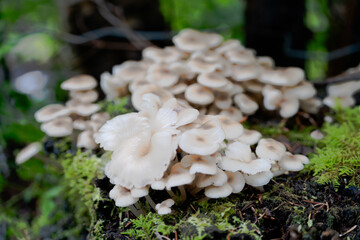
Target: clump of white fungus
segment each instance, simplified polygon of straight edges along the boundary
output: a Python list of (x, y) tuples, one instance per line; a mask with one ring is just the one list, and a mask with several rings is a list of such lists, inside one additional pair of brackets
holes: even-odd
[[(316, 92), (312, 84), (306, 81), (303, 70), (295, 67), (281, 68), (274, 66), (274, 61), (269, 57), (257, 57), (252, 49), (245, 48), (240, 41), (233, 39), (224, 42), (220, 35), (212, 33), (204, 33), (186, 28), (173, 38), (175, 46), (162, 49), (153, 47), (144, 49), (142, 61), (128, 61), (113, 67), (111, 74), (107, 72), (101, 75), (100, 85), (109, 100), (131, 93), (131, 102), (138, 112), (121, 115), (109, 120), (107, 113), (98, 113), (100, 107), (95, 102), (98, 96), (94, 89), (97, 85), (96, 80), (89, 76), (83, 75), (69, 79), (62, 83), (62, 89), (70, 91), (70, 99), (65, 105), (53, 104), (40, 109), (35, 115), (36, 120), (42, 123), (41, 129), (49, 136), (58, 137), (68, 136), (77, 133), (77, 148), (94, 149), (100, 145), (103, 149), (111, 152), (111, 158), (105, 167), (105, 173), (114, 187), (109, 194), (119, 208), (129, 206), (136, 216), (141, 213), (136, 202), (144, 196), (151, 206), (160, 214), (169, 214), (175, 199), (174, 188), (179, 189), (181, 199), (185, 201), (186, 193), (196, 194), (203, 191), (207, 198), (222, 198), (241, 191), (246, 184), (256, 187), (264, 187), (273, 177), (292, 171), (300, 171), (308, 161), (306, 156), (289, 154), (283, 144), (273, 139), (262, 138), (261, 132), (242, 128), (241, 122), (260, 108), (278, 112), (284, 118), (292, 117), (301, 109), (310, 113), (316, 113), (322, 102), (315, 97)], [(155, 191), (166, 190), (172, 198), (156, 205), (149, 196), (149, 188)]]

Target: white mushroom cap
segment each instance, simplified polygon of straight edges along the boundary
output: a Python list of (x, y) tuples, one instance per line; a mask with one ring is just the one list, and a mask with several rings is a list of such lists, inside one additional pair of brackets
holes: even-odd
[(240, 137), (235, 140), (250, 145), (256, 144), (259, 141), (262, 136), (262, 134), (260, 132), (253, 130), (244, 129), (243, 133)]
[(72, 134), (72, 129), (73, 131), (72, 124), (72, 119), (69, 117), (62, 117), (42, 124), (41, 126), (41, 130), (47, 134), (48, 136), (55, 137), (62, 137), (67, 136)]
[(130, 113), (126, 114), (120, 115), (108, 121), (100, 128), (99, 132), (96, 137), (95, 140), (104, 150), (115, 151), (128, 141), (128, 140), (133, 138), (150, 139), (151, 131), (150, 124), (148, 118), (140, 116), (138, 113)]
[(82, 91), (94, 89), (97, 85), (97, 83), (96, 79), (89, 75), (80, 75), (71, 78), (65, 81), (61, 84), (61, 88), (64, 90), (78, 91)]
[(227, 51), (225, 53), (226, 58), (231, 62), (236, 64), (245, 65), (251, 64), (256, 62), (256, 59), (253, 51), (241, 48), (237, 49), (234, 48)]
[(50, 104), (40, 109), (36, 112), (34, 116), (37, 122), (45, 122), (53, 120), (59, 117), (65, 116), (70, 114), (70, 109), (60, 104)]
[(303, 164), (307, 164), (309, 161), (307, 157), (303, 155), (298, 154), (294, 155), (289, 152), (286, 152), (283, 158), (279, 161), (279, 165), (284, 169), (288, 171), (299, 171), (303, 169), (304, 168)]
[(207, 187), (212, 185), (215, 186), (220, 186), (224, 185), (227, 181), (227, 176), (225, 172), (222, 170), (223, 169), (217, 168), (217, 172), (215, 175), (211, 175), (199, 174), (196, 178), (195, 183), (198, 188), (202, 188)]
[(223, 66), (222, 62), (216, 61), (207, 60), (206, 58), (199, 56), (195, 57), (193, 57), (188, 60), (187, 64), (191, 70), (192, 71), (196, 73), (200, 73), (215, 72), (216, 70), (220, 70), (224, 67)]
[(185, 29), (181, 31), (177, 34), (177, 35), (173, 37), (173, 41), (176, 47), (186, 52), (192, 52), (201, 50), (205, 50), (216, 46), (219, 45), (222, 41), (222, 36), (214, 33), (204, 33), (191, 29)]
[(182, 158), (181, 163), (185, 168), (189, 168), (190, 175), (191, 174), (199, 173), (212, 175), (216, 174), (217, 170), (216, 161), (216, 157), (209, 156), (191, 155), (187, 155)]
[(132, 197), (136, 198), (140, 198), (148, 195), (149, 191), (149, 186), (144, 186), (146, 187), (138, 188), (133, 188), (130, 190), (131, 192)]
[(215, 49), (216, 52), (221, 54), (227, 52), (228, 50), (237, 49), (245, 49), (239, 40), (233, 39), (229, 39), (221, 44), (220, 46)]
[(221, 91), (214, 91), (215, 96), (215, 100), (214, 102), (217, 108), (220, 109), (229, 109), (231, 107), (232, 103), (231, 95), (229, 93)]
[(206, 197), (213, 198), (223, 198), (229, 196), (232, 192), (233, 190), (230, 184), (225, 183), (224, 185), (220, 186), (210, 186), (205, 188), (205, 192), (204, 193)]
[(245, 114), (250, 115), (256, 112), (256, 111), (259, 107), (257, 103), (249, 97), (246, 95), (242, 93), (238, 93), (240, 94), (235, 95), (234, 99), (235, 103), (239, 108), (241, 112)]
[(322, 134), (321, 131), (317, 129), (317, 130), (312, 131), (310, 134), (310, 136), (314, 139), (318, 140), (324, 138), (323, 132)]
[(298, 111), (300, 104), (298, 99), (288, 98), (283, 98), (280, 104), (280, 116), (284, 118), (288, 118), (294, 116)]
[(228, 179), (227, 182), (232, 188), (232, 193), (237, 193), (241, 192), (245, 185), (245, 179), (242, 173), (238, 172), (232, 172), (226, 171), (227, 179)]
[(263, 104), (264, 102), (264, 107), (268, 110), (275, 110), (279, 105), (283, 97), (283, 96), (282, 92), (278, 89), (277, 89), (270, 85), (264, 85), (266, 86), (262, 89), (262, 93), (264, 97)]
[(182, 83), (179, 83), (165, 89), (174, 95), (178, 95), (184, 93), (188, 86), (186, 83), (180, 82)]
[(108, 72), (105, 72), (100, 75), (100, 84), (101, 88), (105, 94), (107, 99), (108, 100), (112, 100), (120, 96), (125, 96), (128, 92), (128, 82), (127, 82), (119, 76), (112, 75)]
[(151, 188), (155, 190), (164, 190), (166, 186), (166, 178), (162, 177), (164, 178), (162, 178), (158, 180), (156, 180), (151, 183)]
[(169, 108), (173, 110), (173, 111), (177, 113), (177, 119), (176, 126), (182, 126), (191, 123), (196, 120), (199, 114), (198, 110), (186, 105), (186, 104), (174, 98), (167, 100), (163, 105), (163, 108)]
[(87, 130), (80, 133), (77, 138), (77, 148), (83, 148), (91, 150), (96, 149), (98, 146), (94, 140), (93, 133), (92, 131), (88, 130)]
[(140, 61), (126, 61), (119, 65), (114, 66), (112, 70), (114, 76), (119, 76), (127, 82), (130, 82), (144, 79), (146, 75), (147, 70), (150, 64), (143, 61), (139, 62)]
[(242, 81), (242, 85), (246, 88), (245, 89), (248, 91), (252, 93), (261, 93), (264, 86), (264, 84), (256, 80), (251, 80), (243, 82)]
[(202, 73), (198, 76), (197, 81), (197, 82), (206, 87), (213, 88), (217, 88), (224, 87), (228, 82), (228, 81), (225, 77), (218, 73), (214, 72), (211, 72), (207, 73)]
[(235, 121), (241, 121), (243, 118), (243, 116), (240, 110), (237, 108), (231, 106), (227, 109), (223, 110), (218, 114), (223, 115), (230, 117)]
[(132, 197), (130, 191), (127, 189), (121, 186), (117, 185), (115, 185), (113, 189), (109, 192), (109, 197), (115, 201), (115, 205), (119, 207), (126, 207), (131, 205), (137, 202), (138, 200), (138, 198), (136, 198)]
[(281, 159), (284, 155), (286, 151), (286, 150), (285, 146), (281, 143), (273, 139), (261, 139), (258, 144), (256, 148), (256, 153), (258, 157), (271, 160), (272, 161), (277, 161)]
[(338, 101), (343, 107), (350, 107), (355, 105), (355, 99), (351, 96), (336, 97), (332, 96), (328, 96), (323, 99), (323, 103), (329, 107), (332, 108), (336, 107)]
[(90, 104), (80, 103), (70, 109), (72, 109), (72, 111), (81, 116), (85, 116), (83, 117), (89, 116), (95, 113), (101, 109), (100, 105), (96, 104)]
[(196, 83), (191, 85), (186, 89), (185, 93), (185, 97), (189, 102), (200, 105), (206, 105), (212, 103), (214, 100), (214, 96), (213, 92), (209, 89)]
[(225, 139), (232, 140), (240, 137), (244, 130), (242, 125), (231, 118), (227, 116), (223, 115), (217, 115), (217, 117), (225, 134)]
[(171, 70), (168, 65), (164, 64), (154, 64), (148, 68), (148, 71), (146, 76), (146, 80), (151, 83), (153, 83), (161, 87), (165, 88), (170, 87), (177, 83), (179, 79), (179, 74), (175, 72), (171, 71)]
[(238, 171), (249, 174), (255, 174), (263, 171), (267, 171), (271, 169), (271, 164), (269, 160), (265, 159), (254, 159), (247, 162), (241, 161), (238, 159), (234, 159), (226, 157), (223, 157), (219, 163), (219, 167), (224, 170), (233, 172)]
[(144, 101), (142, 97), (146, 94), (149, 93), (153, 93), (153, 94), (158, 96), (163, 104), (165, 102), (174, 96), (169, 92), (159, 86), (158, 86), (154, 84), (148, 84), (143, 86), (142, 86), (134, 90), (132, 94), (131, 99), (133, 106), (138, 110), (142, 109), (141, 108), (141, 106)]
[(175, 47), (166, 47), (162, 49), (163, 48), (152, 47), (148, 47), (143, 50), (142, 54), (144, 59), (149, 59), (155, 62), (156, 63), (168, 63), (175, 62), (181, 59), (184, 55), (184, 53)]
[(267, 56), (261, 56), (257, 57), (257, 63), (266, 68), (273, 68), (275, 66), (275, 62), (274, 61), (271, 57)]
[(224, 139), (225, 135), (217, 119), (213, 119), (203, 124), (200, 128), (191, 129), (186, 131), (181, 135), (179, 143), (179, 147), (184, 151), (190, 154), (205, 155), (210, 155), (216, 152), (219, 148), (221, 143)]
[(245, 177), (246, 184), (247, 184), (254, 187), (264, 186), (264, 185), (268, 184), (271, 179), (272, 179), (273, 175), (271, 171), (265, 171), (256, 174), (250, 175), (246, 174), (244, 175)]
[(300, 108), (306, 112), (309, 113), (313, 114), (317, 114), (322, 105), (322, 101), (318, 98), (309, 98), (311, 99), (300, 100)]
[(316, 90), (312, 84), (308, 82), (304, 81), (298, 85), (294, 87), (289, 88), (284, 91), (284, 96), (288, 98), (307, 99), (314, 97), (316, 93)]
[(156, 205), (155, 208), (157, 212), (159, 215), (163, 215), (170, 214), (171, 212), (171, 208), (174, 204), (175, 203), (173, 199), (168, 199), (166, 200), (161, 203)]
[(254, 64), (249, 64), (251, 65), (233, 65), (232, 68), (231, 75), (234, 80), (239, 81), (247, 81), (252, 79), (256, 79), (259, 77), (260, 71), (258, 66)]
[(271, 84), (277, 86), (294, 86), (301, 82), (305, 77), (304, 71), (302, 69), (295, 67), (290, 67), (286, 68), (277, 70), (266, 70), (262, 71), (260, 78), (259, 78), (261, 82)]
[(187, 62), (183, 61), (177, 61), (179, 62), (174, 62), (169, 65), (169, 68), (173, 71), (179, 74), (179, 76), (183, 79), (187, 80), (192, 79), (195, 75), (195, 74), (188, 65)]
[(329, 85), (327, 88), (327, 92), (329, 96), (338, 97), (352, 96), (352, 95), (360, 89), (360, 81), (352, 81), (348, 82)]
[[(110, 162), (105, 166), (105, 173), (115, 184), (123, 186), (130, 189), (134, 187), (141, 188), (162, 177), (170, 162), (173, 155), (172, 134), (165, 131), (159, 132), (152, 135), (151, 139), (143, 139), (139, 136), (129, 138), (112, 154)], [(132, 129), (128, 129), (128, 131), (133, 131)]]
[(70, 97), (83, 103), (90, 103), (94, 102), (98, 99), (98, 95), (97, 91), (91, 90), (87, 91), (70, 91)]
[(39, 152), (41, 151), (42, 147), (42, 146), (39, 142), (35, 142), (28, 145), (19, 152), (16, 156), (15, 162), (19, 165), (25, 162), (30, 159), (34, 156)]
[(184, 185), (189, 184), (194, 180), (195, 176), (194, 174), (191, 174), (188, 167), (184, 167), (182, 163), (178, 162), (179, 163), (175, 163), (172, 167), (170, 173), (167, 177), (166, 186), (167, 189), (171, 189), (171, 188), (176, 186), (180, 186)]

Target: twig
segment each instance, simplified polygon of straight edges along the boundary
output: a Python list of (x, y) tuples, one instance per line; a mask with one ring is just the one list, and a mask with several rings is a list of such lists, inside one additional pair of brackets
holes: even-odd
[(355, 72), (350, 74), (343, 74), (328, 78), (323, 80), (324, 81), (319, 82), (315, 82), (314, 85), (319, 86), (328, 85), (330, 84), (341, 83), (355, 80), (359, 80), (360, 78), (360, 71)]
[(343, 237), (349, 233), (357, 228), (357, 225), (354, 225), (354, 226), (350, 228), (350, 229), (343, 233), (339, 235), (339, 237)]
[(111, 24), (115, 26), (120, 28), (131, 43), (132, 44), (138, 49), (142, 49), (144, 48), (153, 45), (147, 39), (133, 31), (129, 25), (127, 24), (121, 8), (117, 7), (116, 8), (116, 12), (119, 16), (114, 15), (107, 6), (107, 5), (104, 0), (93, 0), (93, 2), (97, 4), (99, 12), (102, 16), (106, 20)]

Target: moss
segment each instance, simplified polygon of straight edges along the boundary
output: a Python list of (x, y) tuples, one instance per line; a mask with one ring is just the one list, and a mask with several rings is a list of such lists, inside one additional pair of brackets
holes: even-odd
[(316, 181), (322, 184), (329, 183), (338, 188), (342, 182), (346, 185), (360, 187), (360, 177), (359, 179), (360, 169), (360, 119), (359, 108), (342, 108), (338, 107), (334, 115), (335, 123), (333, 124), (326, 123), (322, 130), (326, 135), (323, 139), (319, 140), (317, 144), (316, 153), (310, 156), (310, 163), (306, 167), (307, 170), (313, 172)]
[(112, 117), (118, 116), (118, 115), (127, 113), (132, 112), (134, 112), (135, 109), (130, 105), (130, 100), (128, 95), (127, 97), (119, 98), (110, 101), (108, 100), (102, 101), (100, 104), (102, 108), (103, 109), (101, 110), (106, 112)]
[(75, 156), (68, 154), (65, 157), (61, 162), (64, 169), (64, 183), (66, 191), (65, 191), (70, 203), (74, 206), (76, 219), (78, 223), (87, 226), (95, 223), (97, 204), (101, 200), (100, 189), (96, 187), (94, 182), (95, 178), (100, 178), (103, 174), (101, 169), (103, 169), (102, 160), (89, 152), (82, 152), (79, 150)]

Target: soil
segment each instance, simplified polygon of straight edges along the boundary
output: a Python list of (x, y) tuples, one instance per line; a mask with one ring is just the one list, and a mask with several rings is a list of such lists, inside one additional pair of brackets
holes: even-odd
[[(332, 186), (326, 185), (321, 185), (314, 182), (307, 176), (303, 173), (302, 175), (293, 175), (278, 177), (265, 186), (264, 193), (248, 186), (239, 194), (233, 194), (228, 200), (236, 203), (236, 216), (243, 220), (248, 220), (255, 224), (260, 230), (262, 235), (262, 239), (327, 239), (331, 240), (342, 239), (360, 239), (360, 193), (359, 189), (352, 187), (345, 188), (341, 186), (336, 191)], [(103, 230), (106, 235), (107, 239), (129, 239), (129, 237), (120, 233), (127, 229), (127, 224), (122, 230), (119, 224), (119, 214), (114, 214), (114, 206), (113, 202), (107, 200), (100, 203), (97, 210), (98, 218), (103, 220), (105, 226)], [(207, 235), (205, 239), (227, 239), (228, 232), (220, 230), (214, 226), (205, 228)], [(97, 186), (101, 189), (104, 197), (107, 198), (107, 194), (112, 187), (107, 178), (96, 180)], [(253, 239), (253, 237), (247, 234), (232, 235), (230, 239)], [(184, 228), (180, 227), (178, 235), (187, 236), (191, 237), (191, 233), (185, 232), (192, 230), (184, 226)], [(185, 202), (181, 207), (184, 212), (189, 211), (188, 202)], [(129, 218), (135, 217), (130, 213), (126, 213)], [(172, 240), (175, 236), (169, 235)], [(196, 213), (193, 209), (191, 213)]]

